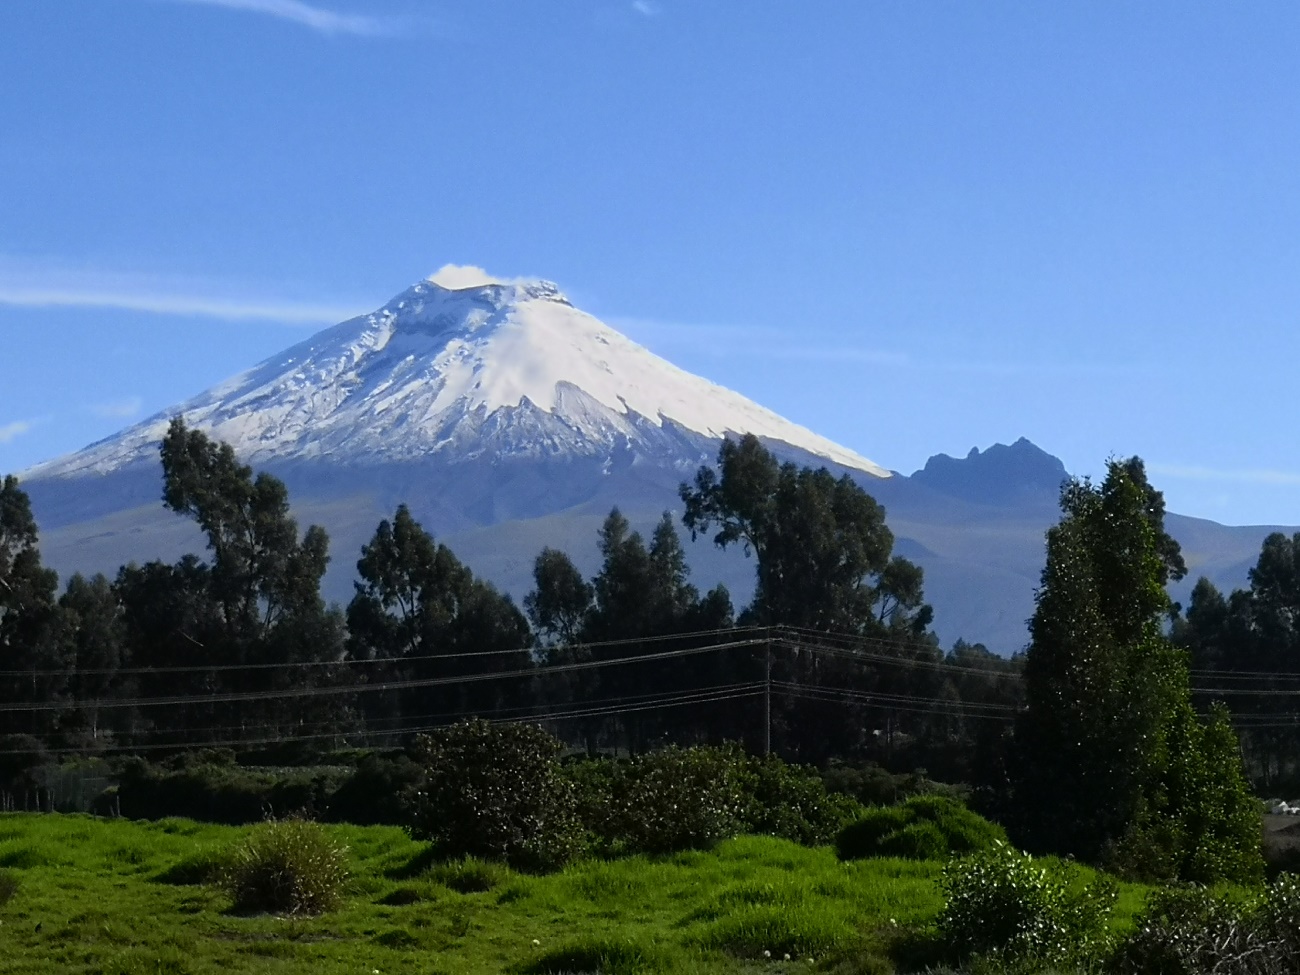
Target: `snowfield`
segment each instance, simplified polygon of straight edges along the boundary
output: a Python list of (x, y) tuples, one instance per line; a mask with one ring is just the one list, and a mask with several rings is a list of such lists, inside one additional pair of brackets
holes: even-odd
[(539, 280), (453, 279), (443, 273), (418, 283), (375, 312), (337, 325), (191, 400), (72, 455), (38, 466), (26, 476), (46, 478), (108, 473), (153, 455), (172, 416), (231, 444), (247, 463), (327, 457), (342, 463), (374, 463), (444, 453), (452, 457), (507, 456), (596, 456), (624, 449), (656, 456), (730, 434), (752, 433), (880, 478), (890, 473), (868, 459), (783, 418), (736, 393), (683, 371), (572, 305), (553, 283)]

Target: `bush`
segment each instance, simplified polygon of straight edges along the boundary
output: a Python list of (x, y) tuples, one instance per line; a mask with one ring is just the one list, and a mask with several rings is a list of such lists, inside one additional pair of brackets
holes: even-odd
[(845, 795), (866, 806), (878, 806), (893, 805), (918, 795), (936, 794), (956, 799), (965, 798), (965, 788), (936, 782), (928, 778), (924, 770), (918, 769), (911, 773), (895, 774), (873, 763), (861, 765), (847, 764), (838, 760), (834, 760), (819, 774), (830, 793)]
[(439, 854), (446, 857), (477, 857), (505, 862), (519, 870), (541, 871), (558, 868), (581, 852), (584, 837), (575, 813), (573, 786), (561, 775), (557, 760), (562, 745), (538, 726), (494, 725), (478, 719), (453, 725), (417, 739), (416, 758), (423, 771), (425, 784), (414, 796), (408, 828), (414, 838), (432, 840)]
[(337, 907), (348, 876), (346, 848), (337, 845), (319, 824), (299, 818), (265, 822), (253, 828), (248, 837), (231, 852), (220, 885), (232, 896), (237, 911), (301, 915), (319, 914)]
[(709, 847), (721, 839), (741, 833), (776, 836), (811, 846), (829, 842), (844, 825), (862, 812), (861, 806), (847, 796), (828, 794), (816, 770), (786, 763), (777, 757), (753, 758), (735, 746), (699, 746), (654, 751), (633, 760), (586, 759), (565, 764), (562, 771), (573, 786), (578, 815), (602, 854), (635, 853), (662, 853)]
[(328, 799), (327, 807), (328, 817), (332, 822), (344, 822), (360, 825), (402, 825), (409, 816), (407, 804), (410, 795), (417, 791), (423, 780), (423, 773), (418, 764), (404, 754), (384, 756), (371, 753), (362, 757), (353, 772)]
[(256, 823), (271, 815), (313, 815), (327, 806), (327, 800), (348, 773), (346, 769), (316, 768), (285, 770), (250, 769), (235, 764), (230, 753), (219, 749), (180, 755), (169, 766), (154, 766), (138, 758), (126, 760), (119, 773), (117, 802), (121, 816), (136, 819), (158, 819), (175, 816), (233, 825)]
[(1049, 867), (1001, 843), (992, 850), (951, 862), (945, 868), (941, 883), (948, 901), (936, 921), (939, 934), (958, 961), (977, 954), (1004, 962), (1065, 963), (1102, 957), (1108, 945), (1107, 917), (1118, 896), (1116, 884), (1104, 875), (1086, 886), (1077, 886), (1062, 866)]
[(1119, 946), (1109, 968), (1116, 975), (1199, 975), (1216, 972), (1225, 975), (1269, 975), (1300, 970), (1300, 880), (1284, 875), (1268, 887), (1262, 897), (1238, 889), (1185, 886), (1167, 888), (1153, 894), (1135, 932)]
[(847, 796), (829, 793), (820, 775), (812, 768), (788, 764), (776, 756), (748, 759), (743, 770), (743, 784), (749, 799), (744, 815), (744, 832), (779, 837), (810, 846), (831, 842), (841, 829), (864, 811), (857, 801)]
[(592, 851), (601, 855), (616, 855), (625, 845), (619, 832), (620, 826), (616, 814), (618, 803), (615, 798), (625, 787), (624, 763), (606, 757), (568, 762), (561, 767), (561, 772), (570, 785), (574, 799), (575, 814), (588, 835)]
[(914, 796), (900, 805), (867, 809), (840, 832), (836, 839), (837, 854), (843, 860), (890, 856), (918, 859), (943, 859), (950, 855), (962, 855), (990, 850), (1000, 844), (1007, 845), (1004, 829), (968, 809), (958, 800), (938, 795)]
[(1281, 875), (1269, 885), (1264, 903), (1260, 910), (1257, 923), (1264, 937), (1274, 944), (1275, 970), (1300, 971), (1300, 879), (1292, 875)]
[(627, 764), (614, 783), (613, 809), (608, 821), (626, 852), (656, 854), (707, 849), (742, 832), (748, 802), (735, 750), (702, 747), (680, 748), (676, 746), (642, 755)]
[(1251, 949), (1254, 936), (1245, 920), (1244, 905), (1227, 899), (1206, 888), (1184, 887), (1159, 890), (1150, 895), (1146, 912), (1139, 922), (1137, 930), (1120, 945), (1111, 961), (1111, 970), (1119, 975), (1199, 975), (1203, 972), (1224, 970), (1244, 949)]

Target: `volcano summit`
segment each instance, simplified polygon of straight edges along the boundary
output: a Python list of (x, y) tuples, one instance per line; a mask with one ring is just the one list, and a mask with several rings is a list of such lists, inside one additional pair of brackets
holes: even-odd
[(538, 280), (484, 281), (461, 287), (443, 286), (439, 277), (417, 283), (377, 311), (333, 327), (209, 391), (98, 444), (29, 472), (33, 478), (107, 474), (147, 458), (152, 463), (169, 417), (181, 414), (189, 425), (231, 444), (245, 461), (255, 464), (322, 459), (341, 464), (372, 464), (440, 456), (447, 459), (569, 457), (595, 457), (628, 450), (661, 460), (699, 455), (703, 441), (746, 433), (879, 478), (890, 474), (873, 462), (773, 413), (738, 394), (679, 369), (572, 305), (553, 283)]

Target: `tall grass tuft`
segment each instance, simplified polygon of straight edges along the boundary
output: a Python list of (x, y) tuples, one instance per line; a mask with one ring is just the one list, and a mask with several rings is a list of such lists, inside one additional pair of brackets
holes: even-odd
[(572, 975), (576, 973), (600, 973), (604, 975), (641, 975), (662, 971), (665, 961), (661, 952), (650, 946), (626, 940), (592, 938), (575, 941), (546, 952), (538, 958), (517, 968), (520, 975)]
[(20, 886), (20, 882), (16, 874), (9, 870), (0, 870), (0, 906), (7, 904), (17, 893)]
[(243, 912), (264, 912), (289, 915), (312, 915), (326, 912), (338, 906), (348, 877), (347, 849), (334, 842), (320, 824), (300, 819), (267, 821), (254, 828), (245, 840), (232, 851), (220, 884), (234, 900), (234, 909)]

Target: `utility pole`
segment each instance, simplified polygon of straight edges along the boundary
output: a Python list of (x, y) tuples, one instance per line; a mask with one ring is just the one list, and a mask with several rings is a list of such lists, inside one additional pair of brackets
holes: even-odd
[(772, 645), (770, 627), (766, 633), (765, 650), (765, 711), (764, 718), (765, 726), (764, 753), (765, 757), (770, 756), (771, 752), (771, 735), (772, 729), (771, 706)]

